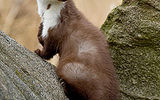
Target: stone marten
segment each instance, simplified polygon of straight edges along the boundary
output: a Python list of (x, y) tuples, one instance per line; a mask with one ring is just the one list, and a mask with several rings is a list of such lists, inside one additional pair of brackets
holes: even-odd
[(114, 67), (109, 52), (107, 43), (104, 34), (84, 17), (75, 6), (72, 0), (37, 0), (38, 6), (38, 12), (40, 16), (42, 21), (39, 28), (38, 39), (42, 46), (43, 46), (43, 50), (37, 49), (35, 52), (42, 58), (47, 60), (51, 58), (58, 53), (60, 57), (58, 67), (57, 65), (56, 71), (59, 77), (64, 80), (66, 84), (64, 88), (66, 94), (70, 100), (118, 100), (119, 94), (118, 84)]

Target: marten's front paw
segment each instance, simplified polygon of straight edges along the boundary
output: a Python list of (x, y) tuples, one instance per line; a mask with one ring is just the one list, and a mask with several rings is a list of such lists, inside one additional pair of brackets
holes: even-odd
[(41, 51), (42, 50), (39, 49), (35, 50), (35, 53), (40, 56)]

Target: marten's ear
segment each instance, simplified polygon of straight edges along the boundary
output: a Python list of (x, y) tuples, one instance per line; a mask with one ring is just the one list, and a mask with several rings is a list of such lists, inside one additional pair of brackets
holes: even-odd
[(59, 0), (57, 1), (61, 1), (64, 2), (68, 0)]

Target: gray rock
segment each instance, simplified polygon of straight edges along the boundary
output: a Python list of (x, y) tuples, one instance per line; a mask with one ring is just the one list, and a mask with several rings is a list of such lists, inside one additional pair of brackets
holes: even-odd
[(34, 53), (33, 53), (20, 45), (12, 39), (5, 34), (1, 32), (0, 33), (0, 100), (68, 100), (65, 95), (63, 89), (60, 84), (57, 77), (54, 66), (44, 61)]
[(160, 0), (123, 0), (123, 3), (112, 11), (109, 15), (106, 21), (102, 27), (102, 29), (106, 34), (107, 41), (109, 41), (111, 54), (114, 61), (114, 65), (115, 65), (120, 83), (121, 95), (121, 99), (124, 100), (160, 100)]

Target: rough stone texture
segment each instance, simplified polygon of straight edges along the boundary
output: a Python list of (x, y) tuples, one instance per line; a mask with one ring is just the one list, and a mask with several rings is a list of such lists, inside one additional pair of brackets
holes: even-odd
[(26, 49), (10, 38), (6, 35), (4, 33), (0, 32), (0, 100), (68, 100), (64, 94), (63, 90), (59, 82), (58, 83), (58, 78), (55, 72), (55, 67), (48, 63), (44, 61), (35, 54)]
[(121, 95), (121, 99), (124, 100), (160, 100), (160, 0), (123, 0), (123, 4), (113, 10), (109, 15), (106, 21), (102, 27), (102, 29), (106, 33), (106, 37), (110, 45), (111, 56), (112, 55), (119, 79), (120, 83)]

